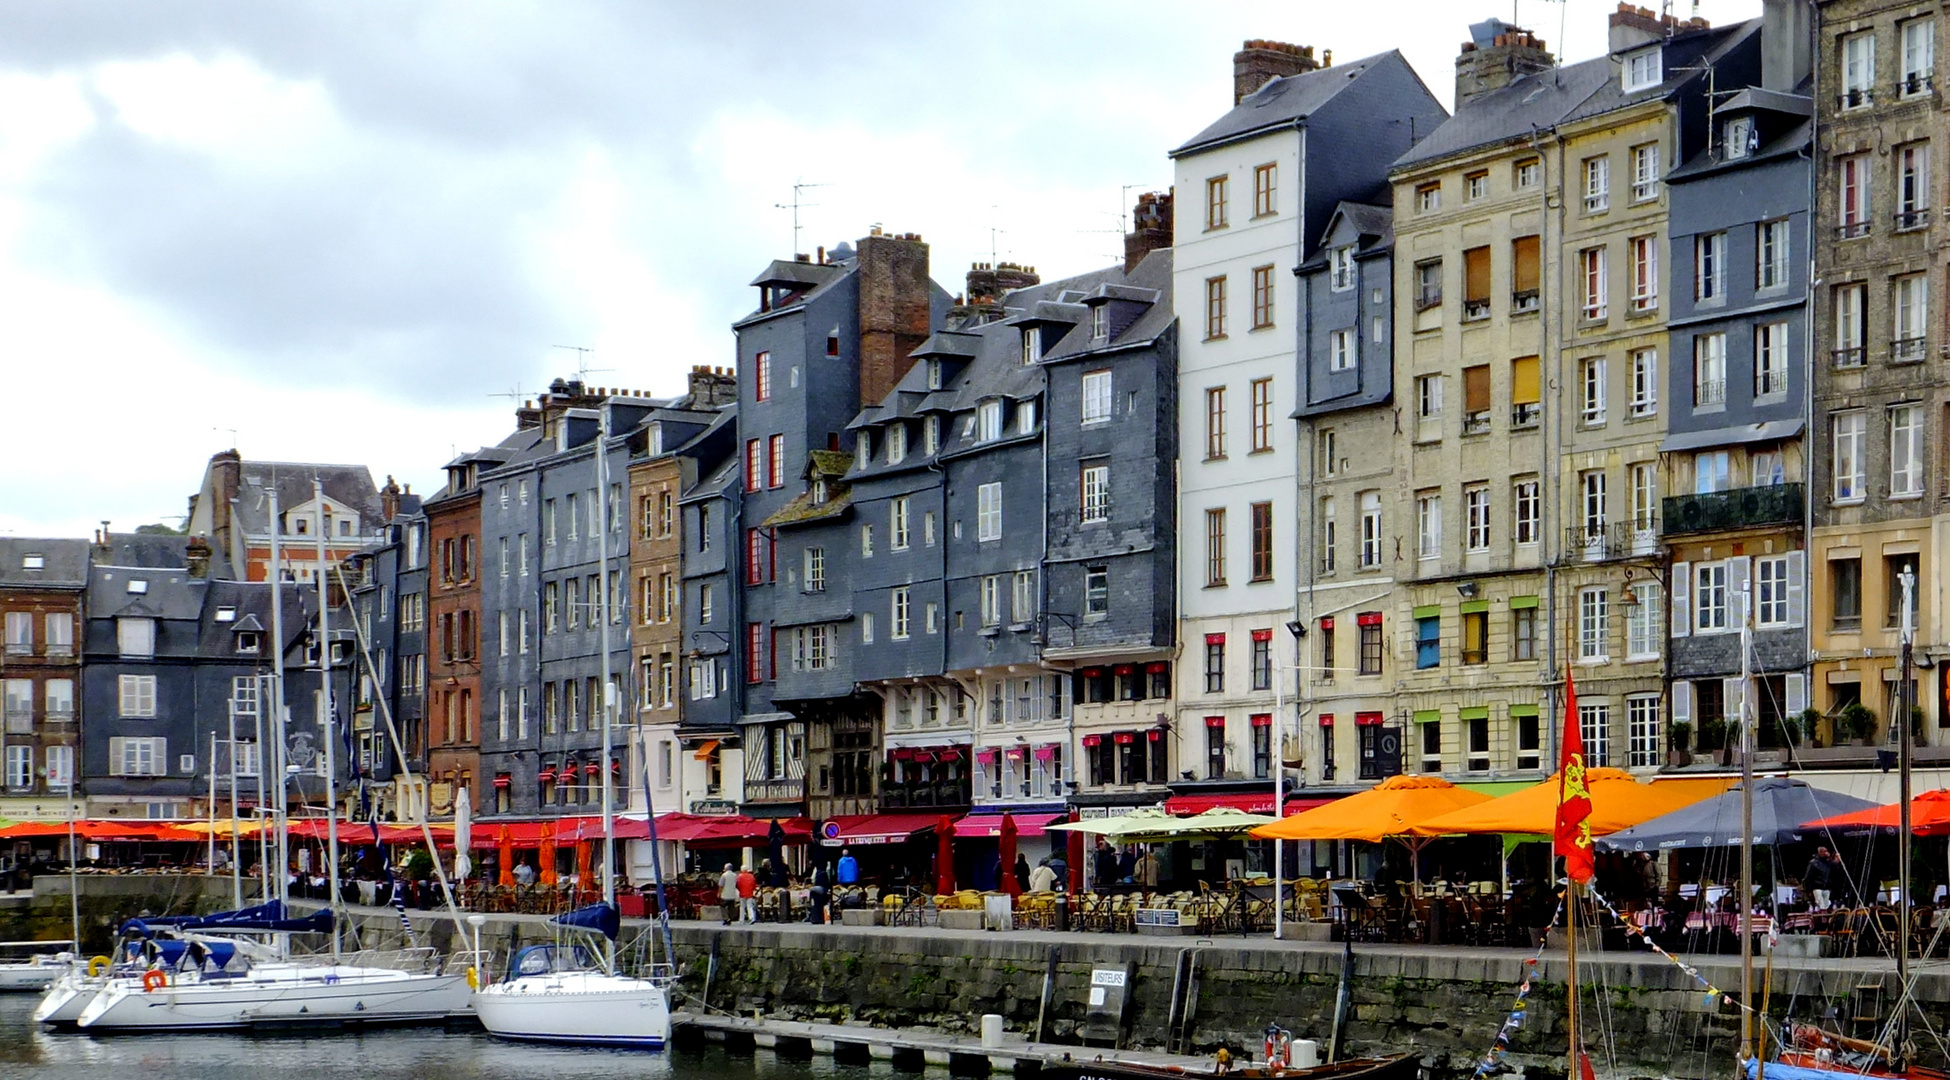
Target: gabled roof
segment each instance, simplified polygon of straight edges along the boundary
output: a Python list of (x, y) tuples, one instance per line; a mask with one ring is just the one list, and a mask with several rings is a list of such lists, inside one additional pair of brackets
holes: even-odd
[(1657, 87), (1626, 92), (1611, 57), (1605, 58), (1611, 76), (1565, 117), (1563, 122), (1570, 123), (1599, 116), (1623, 108), (1666, 98), (1689, 82), (1705, 79), (1707, 67), (1751, 35), (1760, 34), (1761, 19), (1753, 19), (1745, 22), (1681, 33), (1663, 42), (1662, 65), (1663, 80)]
[(1393, 244), (1392, 207), (1344, 201), (1337, 205), (1321, 232), (1321, 244), (1312, 256), (1300, 266), (1302, 272), (1318, 270), (1328, 265), (1330, 252), (1328, 240), (1351, 230), (1356, 237), (1356, 258), (1391, 249)]
[(1236, 105), (1218, 120), (1172, 151), (1168, 155), (1175, 158), (1216, 145), (1248, 137), (1278, 128), (1302, 123), (1367, 72), (1389, 61), (1406, 65), (1399, 52), (1391, 51), (1352, 62), (1271, 80)]
[(365, 529), (369, 530), (384, 522), (378, 491), (366, 466), (245, 460), (240, 463), (240, 481), (234, 513), (237, 524), (250, 534), (265, 534), (270, 531), (268, 493), (275, 485), (280, 509), (286, 510), (312, 501), (314, 478), (318, 480), (327, 499), (358, 511)]
[(1478, 148), (1533, 136), (1556, 125), (1607, 83), (1616, 83), (1616, 68), (1610, 57), (1600, 57), (1518, 78), (1508, 85), (1459, 105), (1454, 114), (1395, 161), (1392, 168), (1400, 170)]
[[(0, 586), (62, 588), (79, 588), (86, 585), (91, 545), (86, 540), (62, 538), (45, 538), (0, 537)], [(27, 568), (28, 556), (39, 556), (39, 568)]]

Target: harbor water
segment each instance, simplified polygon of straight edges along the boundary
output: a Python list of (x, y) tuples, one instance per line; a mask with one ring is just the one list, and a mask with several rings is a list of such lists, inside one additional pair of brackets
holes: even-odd
[(781, 1061), (769, 1053), (728, 1055), (716, 1045), (665, 1053), (537, 1046), (498, 1042), (480, 1032), (419, 1028), (379, 1030), (364, 1033), (155, 1035), (98, 1036), (40, 1031), (30, 1018), (38, 995), (0, 995), (0, 1080), (102, 1080), (109, 1077), (149, 1080), (485, 1080), (756, 1080), (892, 1080), (891, 1067), (841, 1065), (826, 1057), (806, 1062)]

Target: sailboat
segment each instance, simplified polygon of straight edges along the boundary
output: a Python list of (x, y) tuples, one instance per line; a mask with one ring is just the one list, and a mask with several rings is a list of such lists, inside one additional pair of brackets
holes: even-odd
[[(609, 765), (616, 714), (616, 691), (611, 679), (610, 631), (612, 626), (607, 493), (610, 411), (604, 408), (596, 448), (598, 545), (600, 584), (600, 660), (605, 690), (602, 703), (602, 817), (605, 848), (602, 864), (603, 901), (550, 920), (558, 927), (595, 933), (601, 940), (599, 955), (582, 946), (533, 945), (512, 956), (506, 979), (479, 988), (472, 997), (475, 1014), (490, 1035), (515, 1040), (660, 1049), (668, 1043), (670, 1028), (668, 998), (673, 979), (660, 971), (649, 978), (626, 976), (615, 968), (615, 944), (621, 921), (615, 901), (613, 798), (613, 777)], [(654, 870), (660, 894), (659, 912), (666, 910), (661, 901), (661, 874), (659, 865)]]

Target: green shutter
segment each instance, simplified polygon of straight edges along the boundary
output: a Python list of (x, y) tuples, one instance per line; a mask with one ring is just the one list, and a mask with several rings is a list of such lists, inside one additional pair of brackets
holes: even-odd
[(1461, 614), (1487, 613), (1489, 609), (1489, 603), (1486, 599), (1461, 602), (1460, 609)]
[(1533, 609), (1539, 607), (1538, 596), (1520, 596), (1511, 598), (1508, 602), (1508, 606), (1512, 609)]
[(1412, 614), (1414, 619), (1439, 618), (1441, 611), (1441, 606), (1438, 604), (1418, 606), (1414, 608)]
[(1489, 716), (1489, 707), (1466, 707), (1459, 710), (1459, 719), (1464, 721), (1477, 720), (1487, 720)]
[(1413, 713), (1413, 722), (1419, 724), (1439, 722), (1441, 718), (1441, 710), (1418, 710)]
[(1508, 707), (1509, 715), (1514, 718), (1535, 717), (1539, 714), (1539, 706), (1532, 704), (1513, 704)]

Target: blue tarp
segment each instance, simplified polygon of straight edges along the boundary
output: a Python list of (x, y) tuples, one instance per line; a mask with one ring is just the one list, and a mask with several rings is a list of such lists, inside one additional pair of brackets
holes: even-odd
[(616, 907), (606, 902), (591, 905), (557, 916), (551, 920), (556, 925), (599, 932), (612, 941), (617, 938), (620, 928), (620, 916)]
[[(1862, 1074), (1852, 1070), (1840, 1069), (1830, 1070), (1795, 1066), (1769, 1062), (1766, 1067), (1765, 1076), (1771, 1080), (1860, 1080)], [(1751, 1080), (1759, 1075), (1759, 1059), (1749, 1059), (1746, 1065), (1746, 1076)]]

